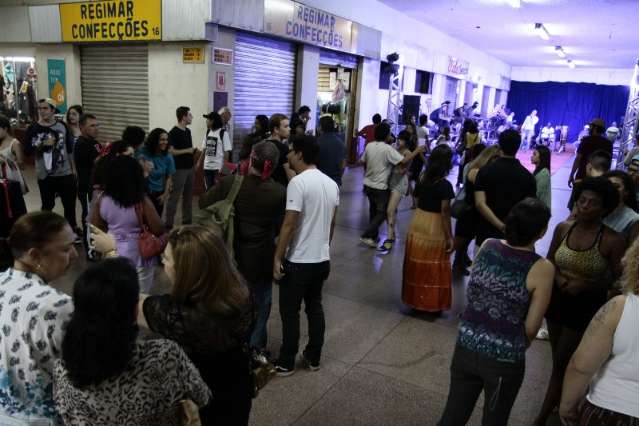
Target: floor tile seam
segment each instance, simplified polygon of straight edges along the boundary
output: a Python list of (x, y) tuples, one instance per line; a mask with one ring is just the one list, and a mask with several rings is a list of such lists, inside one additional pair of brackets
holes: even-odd
[(356, 363), (352, 364), (347, 363), (342, 361), (339, 361), (349, 366), (347, 370), (337, 381), (327, 388), (325, 392), (321, 396), (315, 400), (315, 402), (304, 411), (299, 417), (294, 420), (291, 424), (295, 424), (299, 421), (316, 406), (320, 403), (333, 388), (344, 380), (344, 379), (354, 368), (358, 366), (359, 362), (367, 356), (387, 337), (403, 322), (405, 318), (403, 318), (395, 324), (389, 331), (374, 344), (372, 348), (363, 355)]

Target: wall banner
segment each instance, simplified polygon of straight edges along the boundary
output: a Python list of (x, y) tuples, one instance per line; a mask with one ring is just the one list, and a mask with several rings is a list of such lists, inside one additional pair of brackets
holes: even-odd
[(57, 107), (60, 111), (61, 114), (65, 114), (67, 111), (66, 76), (65, 67), (65, 61), (57, 59), (47, 59), (48, 77), (49, 97), (55, 101)]

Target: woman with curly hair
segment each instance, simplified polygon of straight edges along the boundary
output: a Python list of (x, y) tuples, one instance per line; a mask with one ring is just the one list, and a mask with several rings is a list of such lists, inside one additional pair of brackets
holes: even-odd
[(624, 271), (622, 279), (625, 293), (612, 299), (598, 311), (590, 323), (577, 349), (571, 359), (565, 375), (559, 413), (564, 425), (598, 426), (631, 425), (639, 424), (639, 371), (636, 360), (639, 359), (639, 334), (636, 326), (639, 321), (639, 241), (635, 241), (622, 260)]
[(617, 190), (609, 180), (603, 177), (585, 178), (582, 183), (576, 190), (576, 220), (561, 222), (555, 229), (547, 257), (556, 267), (555, 281), (550, 305), (546, 314), (553, 361), (552, 372), (543, 405), (534, 424), (544, 425), (550, 415), (559, 404), (564, 374), (569, 361), (577, 347), (590, 321), (599, 309), (606, 301), (608, 292), (621, 273), (620, 261), (626, 248), (626, 243), (623, 236), (606, 226), (602, 221), (618, 206), (619, 198)]
[(164, 226), (150, 198), (145, 195), (145, 181), (141, 165), (134, 158), (124, 155), (120, 155), (110, 160), (109, 165), (111, 172), (106, 174), (106, 182), (104, 191), (98, 198), (92, 209), (91, 223), (101, 230), (107, 232), (115, 237), (118, 254), (131, 260), (137, 268), (141, 288), (143, 292), (149, 292), (153, 284), (154, 268), (157, 262), (156, 258), (146, 259), (142, 257), (139, 246), (139, 241), (141, 229), (138, 217), (138, 210), (142, 217), (143, 221), (154, 235), (160, 235), (164, 233)]
[(150, 132), (140, 153), (139, 159), (152, 163), (153, 166), (148, 177), (148, 186), (150, 199), (155, 207), (159, 216), (162, 216), (163, 208), (169, 196), (172, 186), (172, 176), (176, 170), (173, 156), (168, 153), (169, 139), (168, 133), (163, 128), (156, 128)]

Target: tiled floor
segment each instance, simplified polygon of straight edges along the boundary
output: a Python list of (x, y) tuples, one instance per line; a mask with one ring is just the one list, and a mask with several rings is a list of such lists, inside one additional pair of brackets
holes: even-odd
[[(403, 199), (398, 216), (399, 238), (393, 251), (385, 255), (360, 245), (357, 240), (367, 221), (367, 202), (361, 191), (362, 170), (358, 168), (346, 171), (334, 241), (331, 250), (331, 274), (325, 285), (324, 298), (327, 326), (322, 369), (318, 372), (309, 372), (301, 368), (291, 377), (273, 379), (254, 401), (250, 424), (259, 425), (281, 425), (292, 424), (317, 425), (434, 425), (444, 406), (449, 382), (449, 367), (456, 336), (457, 318), (465, 303), (465, 279), (455, 278), (453, 309), (439, 316), (413, 312), (402, 304), (400, 299), (404, 236), (411, 216), (409, 200)], [(535, 341), (528, 351), (526, 377), (512, 413), (510, 425), (529, 425), (542, 402), (550, 370), (551, 361), (548, 342)], [(553, 215), (550, 230), (568, 214), (565, 206), (569, 193), (565, 183), (572, 161), (567, 161), (553, 177)], [(276, 355), (281, 341), (281, 328), (275, 287), (273, 308), (269, 328), (269, 348)], [(80, 259), (56, 286), (68, 292), (74, 278), (86, 263)], [(36, 189), (26, 197), (31, 210), (39, 208), (37, 185), (31, 186)], [(159, 270), (154, 292), (164, 292), (169, 286)], [(538, 244), (539, 252), (545, 255), (552, 231)], [(482, 399), (469, 424), (480, 425)], [(304, 340), (306, 325), (304, 319), (302, 328)]]

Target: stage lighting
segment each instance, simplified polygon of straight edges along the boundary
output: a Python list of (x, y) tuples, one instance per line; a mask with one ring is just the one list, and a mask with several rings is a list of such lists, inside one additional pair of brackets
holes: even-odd
[(550, 35), (547, 30), (542, 23), (535, 23), (535, 31), (539, 37), (543, 40), (549, 40), (550, 36)]
[(568, 66), (570, 67), (568, 68), (574, 69), (576, 66), (574, 62), (572, 60), (568, 59), (566, 61)]
[(555, 46), (555, 53), (561, 58), (565, 58), (566, 56), (566, 55), (562, 47), (560, 46)]
[(388, 55), (387, 56), (387, 62), (391, 64), (399, 60), (399, 54), (395, 52)]

